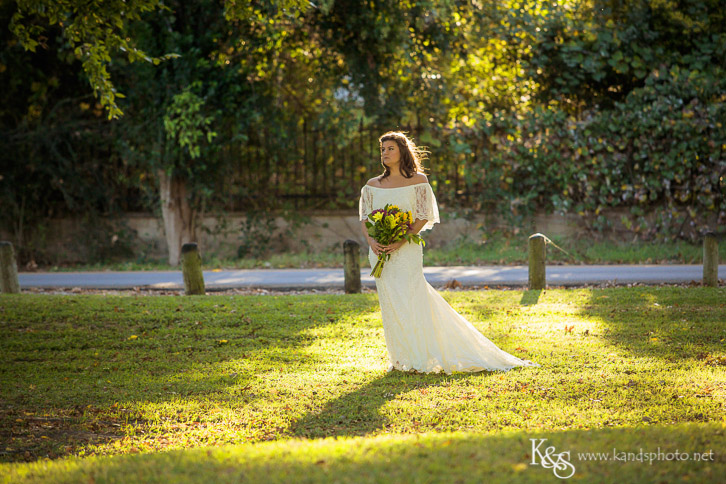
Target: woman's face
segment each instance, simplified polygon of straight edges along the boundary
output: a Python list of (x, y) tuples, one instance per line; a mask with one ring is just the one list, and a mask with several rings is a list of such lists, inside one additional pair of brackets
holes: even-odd
[(381, 145), (381, 159), (384, 164), (388, 167), (396, 166), (400, 161), (401, 156), (399, 148), (397, 142), (390, 140), (386, 140)]

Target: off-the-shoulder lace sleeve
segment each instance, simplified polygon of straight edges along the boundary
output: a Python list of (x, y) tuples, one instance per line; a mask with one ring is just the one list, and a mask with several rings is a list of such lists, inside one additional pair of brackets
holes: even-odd
[(414, 220), (427, 220), (427, 222), (421, 230), (422, 231), (431, 229), (435, 223), (440, 223), (439, 213), (435, 196), (429, 183), (415, 185), (415, 202), (413, 215)]
[(372, 206), (372, 192), (366, 184), (361, 190), (361, 196), (359, 202), (359, 220), (363, 221), (367, 220), (367, 215), (373, 211)]

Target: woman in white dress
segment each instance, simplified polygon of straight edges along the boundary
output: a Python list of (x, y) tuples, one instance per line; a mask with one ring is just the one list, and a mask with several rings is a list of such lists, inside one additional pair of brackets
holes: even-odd
[(388, 369), (426, 373), (474, 372), (488, 370), (506, 370), (521, 366), (540, 366), (530, 361), (523, 360), (503, 351), (484, 336), (468, 321), (454, 310), (424, 278), (422, 245), (402, 241), (384, 246), (368, 235), (365, 223), (367, 215), (389, 203), (397, 205), (402, 211), (411, 211), (414, 222), (409, 233), (417, 233), (431, 228), (440, 221), (436, 199), (421, 165), (424, 153), (404, 133), (388, 132), (379, 138), (382, 164), (386, 171), (380, 176), (370, 179), (361, 191), (359, 211), (363, 231), (369, 244), (369, 263), (374, 267), (380, 253), (390, 253), (390, 258), (385, 264), (381, 277), (375, 280), (377, 289), (390, 365)]

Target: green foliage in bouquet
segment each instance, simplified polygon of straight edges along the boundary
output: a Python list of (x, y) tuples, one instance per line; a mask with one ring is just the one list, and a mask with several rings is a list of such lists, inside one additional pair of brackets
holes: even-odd
[[(367, 217), (374, 222), (372, 224), (369, 220), (365, 223), (368, 231), (368, 234), (381, 244), (388, 245), (405, 239), (405, 240), (425, 246), (425, 242), (419, 235), (408, 233), (413, 224), (413, 217), (410, 211), (403, 212), (397, 205), (386, 204), (384, 208), (375, 210)], [(380, 278), (385, 261), (390, 260), (390, 254), (386, 253), (381, 253), (378, 257), (378, 261), (370, 275)]]

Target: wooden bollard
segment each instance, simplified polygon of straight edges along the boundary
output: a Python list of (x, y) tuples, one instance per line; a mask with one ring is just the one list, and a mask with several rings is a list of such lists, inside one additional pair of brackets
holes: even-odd
[(349, 239), (345, 241), (343, 245), (344, 251), (344, 287), (346, 293), (361, 293), (361, 285), (360, 264), (359, 260), (360, 256), (360, 246), (358, 242)]
[(716, 287), (718, 284), (718, 245), (716, 235), (712, 232), (705, 233), (703, 244), (703, 285), (706, 286)]
[(20, 288), (18, 279), (17, 266), (12, 243), (5, 241), (0, 241), (0, 292), (5, 293), (20, 293)]
[(541, 290), (545, 289), (546, 282), (545, 263), (545, 252), (546, 248), (545, 241), (546, 237), (542, 234), (539, 233), (529, 236), (529, 273), (528, 278), (529, 286), (529, 290)]
[(201, 264), (201, 258), (196, 243), (187, 243), (182, 246), (181, 252), (182, 254), (182, 268), (186, 295), (205, 295), (205, 288)]

